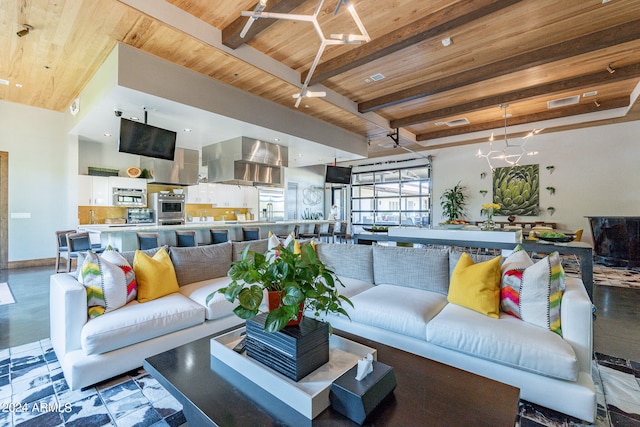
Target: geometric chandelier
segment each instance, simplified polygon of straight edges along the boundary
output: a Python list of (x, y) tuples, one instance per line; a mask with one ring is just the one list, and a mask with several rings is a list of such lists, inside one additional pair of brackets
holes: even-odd
[(308, 90), (308, 85), (315, 70), (326, 47), (330, 45), (359, 44), (362, 42), (369, 42), (370, 38), (353, 5), (349, 0), (340, 0), (335, 10), (334, 15), (338, 13), (343, 2), (346, 6), (361, 34), (331, 34), (330, 38), (326, 38), (323, 33), (317, 18), (321, 10), (324, 0), (320, 0), (312, 16), (295, 14), (263, 12), (266, 6), (267, 0), (260, 0), (253, 11), (245, 11), (241, 12), (241, 16), (250, 17), (240, 35), (243, 38), (255, 20), (262, 18), (268, 18), (298, 21), (312, 23), (321, 41), (320, 47), (310, 68), (304, 83), (299, 93), (292, 95), (296, 100), (295, 107), (298, 108), (302, 98), (309, 97), (322, 97), (326, 96), (326, 91), (312, 91)]
[(531, 152), (527, 153), (525, 147), (527, 140), (531, 137), (540, 133), (543, 129), (535, 129), (522, 138), (521, 141), (515, 140), (509, 141), (507, 134), (507, 111), (508, 105), (504, 104), (500, 104), (500, 108), (504, 110), (503, 114), (504, 120), (504, 140), (494, 140), (493, 132), (489, 140), (489, 151), (485, 154), (479, 149), (476, 155), (477, 157), (486, 159), (492, 171), (501, 164), (508, 166), (519, 166), (522, 158), (525, 154), (530, 155), (534, 155), (538, 152)]

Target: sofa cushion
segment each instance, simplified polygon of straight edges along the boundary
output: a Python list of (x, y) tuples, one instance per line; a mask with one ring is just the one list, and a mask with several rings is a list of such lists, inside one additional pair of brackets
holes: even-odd
[(147, 302), (178, 291), (179, 287), (177, 281), (174, 267), (170, 257), (164, 248), (160, 248), (155, 255), (151, 257), (141, 251), (137, 251), (134, 260), (134, 270), (138, 284), (138, 302)]
[(500, 257), (496, 257), (492, 260), (478, 263), (474, 263), (472, 259), (464, 252), (460, 258), (453, 272), (449, 289), (448, 298), (449, 302), (474, 310), (490, 317), (499, 318), (500, 296)]
[(330, 268), (340, 277), (346, 277), (356, 279), (373, 284), (374, 283), (373, 264), (373, 250), (371, 245), (350, 245), (326, 243), (317, 243), (316, 249), (319, 259)]
[(352, 321), (380, 328), (416, 338), (424, 341), (426, 337), (426, 325), (446, 304), (446, 297), (438, 293), (411, 288), (392, 285), (377, 285), (350, 298), (353, 303), (354, 307), (348, 305), (344, 306)]
[(375, 287), (372, 283), (353, 278), (347, 277), (338, 276), (344, 287), (337, 283), (336, 282), (336, 287), (339, 294), (350, 298), (366, 290)]
[(427, 324), (427, 341), (433, 344), (505, 365), (519, 368), (550, 377), (573, 381), (577, 381), (579, 369), (577, 358), (571, 345), (556, 334), (544, 329), (525, 323), (506, 313), (501, 313), (499, 319), (491, 318), (455, 304), (449, 304)]
[[(129, 290), (127, 276), (121, 267), (89, 250), (84, 257), (82, 264), (79, 268), (78, 280), (86, 289), (87, 296), (88, 316), (92, 319), (121, 307), (125, 305), (128, 301)], [(134, 278), (132, 292), (135, 296), (135, 278)]]
[(534, 264), (527, 253), (519, 246), (505, 261), (502, 266), (501, 305), (502, 310), (530, 323), (562, 335), (560, 312), (561, 299), (565, 286), (565, 277), (558, 252), (553, 252), (543, 259)]
[(231, 267), (232, 251), (232, 242), (225, 242), (217, 244), (195, 247), (170, 247), (170, 254), (175, 270), (178, 283), (181, 286), (213, 278), (226, 277), (228, 272)]
[(373, 251), (375, 284), (390, 284), (417, 288), (431, 291), (446, 295), (448, 291), (449, 282), (448, 257), (448, 250), (400, 247), (373, 245)]
[(236, 242), (232, 242), (232, 261), (239, 261), (242, 257), (242, 253), (247, 246), (251, 246), (249, 250), (255, 252), (264, 254), (268, 249), (268, 239), (263, 239), (259, 240)]
[(206, 310), (205, 316), (207, 320), (212, 320), (227, 316), (231, 314), (235, 315), (233, 311), (237, 304), (229, 302), (225, 299), (223, 294), (216, 293), (207, 305), (206, 300), (209, 294), (215, 292), (219, 289), (227, 286), (231, 283), (231, 279), (227, 277), (218, 277), (218, 278), (197, 282), (180, 287), (179, 292), (205, 308)]
[(147, 302), (143, 304), (133, 301), (118, 310), (103, 315), (86, 323), (82, 329), (81, 338), (81, 345), (85, 354), (100, 354), (200, 324), (205, 320), (205, 308), (177, 292), (164, 297)]

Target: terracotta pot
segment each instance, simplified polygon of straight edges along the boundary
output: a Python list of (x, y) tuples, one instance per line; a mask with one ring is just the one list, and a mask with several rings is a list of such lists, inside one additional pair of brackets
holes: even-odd
[[(281, 302), (281, 293), (276, 291), (268, 291), (268, 307), (269, 311), (273, 310), (279, 307)], [(286, 326), (298, 325), (301, 321), (303, 315), (304, 307), (304, 301), (300, 305), (298, 313), (297, 318), (288, 322)]]

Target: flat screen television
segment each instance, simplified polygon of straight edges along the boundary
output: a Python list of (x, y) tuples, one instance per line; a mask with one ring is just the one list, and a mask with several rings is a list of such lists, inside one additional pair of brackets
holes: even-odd
[(119, 141), (119, 151), (121, 152), (174, 161), (177, 133), (173, 131), (160, 128), (128, 119), (121, 118), (120, 134)]
[(351, 167), (344, 167), (328, 165), (326, 167), (325, 181), (326, 183), (351, 184)]

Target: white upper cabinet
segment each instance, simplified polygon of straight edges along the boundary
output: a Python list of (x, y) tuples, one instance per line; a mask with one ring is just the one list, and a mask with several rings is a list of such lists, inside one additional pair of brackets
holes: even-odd
[(111, 189), (109, 185), (109, 177), (105, 177), (84, 175), (78, 175), (78, 206), (112, 206), (112, 198)]

